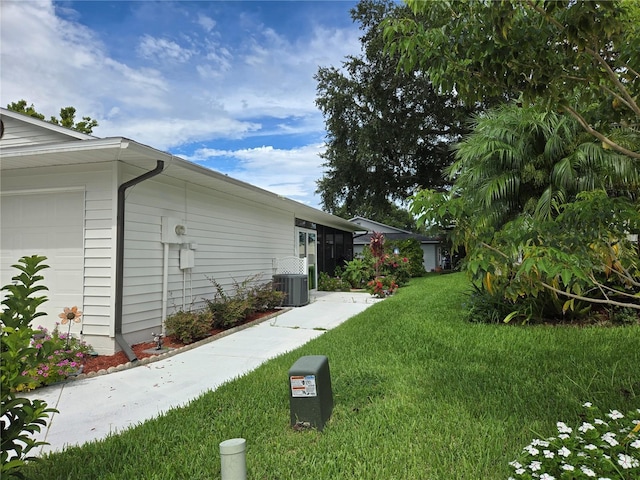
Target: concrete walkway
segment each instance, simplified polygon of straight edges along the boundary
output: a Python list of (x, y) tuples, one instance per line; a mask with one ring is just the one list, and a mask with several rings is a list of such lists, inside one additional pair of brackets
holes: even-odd
[(58, 409), (59, 413), (52, 416), (47, 427), (35, 438), (50, 443), (40, 448), (39, 454), (62, 450), (66, 447), (104, 438), (110, 434), (117, 433), (157, 416), (170, 409), (184, 405), (208, 391), (214, 390), (224, 383), (253, 370), (268, 360), (299, 347), (366, 309), (378, 300), (366, 293), (317, 292), (312, 294), (311, 303), (303, 307), (294, 308), (263, 322), (195, 348), (158, 361), (105, 375), (73, 381), (38, 389), (26, 396), (45, 400), (49, 406)]

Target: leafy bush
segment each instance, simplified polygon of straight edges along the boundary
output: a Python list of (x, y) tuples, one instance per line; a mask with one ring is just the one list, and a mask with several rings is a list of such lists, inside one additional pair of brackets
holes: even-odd
[(16, 387), (16, 391), (28, 391), (39, 387), (48, 385), (65, 380), (70, 376), (78, 373), (87, 356), (92, 350), (90, 345), (68, 333), (60, 333), (58, 324), (51, 333), (45, 328), (40, 326), (36, 329), (30, 343), (36, 351), (36, 361), (22, 372), (22, 376), (28, 380)]
[(379, 298), (384, 298), (393, 294), (397, 290), (398, 286), (394, 279), (394, 277), (390, 276), (381, 276), (374, 279), (367, 283), (367, 290), (370, 294)]
[(398, 247), (399, 255), (403, 258), (407, 258), (409, 263), (408, 268), (410, 277), (419, 277), (425, 275), (426, 271), (424, 267), (424, 254), (420, 242), (414, 238), (404, 240), (388, 241), (385, 245), (385, 250), (388, 253), (393, 253), (394, 249)]
[(352, 288), (363, 288), (370, 279), (373, 278), (374, 273), (373, 264), (371, 257), (367, 258), (356, 258), (346, 263), (341, 272), (341, 278), (350, 284)]
[(372, 235), (370, 245), (364, 248), (364, 258), (365, 262), (370, 262), (373, 266), (373, 275), (367, 283), (367, 290), (375, 296), (382, 298), (392, 294), (401, 285), (406, 284), (411, 277), (411, 267), (409, 259), (398, 254), (386, 252), (387, 246), (384, 235), (375, 231)]
[(286, 296), (285, 292), (275, 290), (272, 281), (256, 286), (253, 288), (251, 293), (254, 299), (254, 304), (257, 311), (269, 311), (281, 306)]
[(213, 315), (213, 326), (217, 328), (225, 328), (232, 327), (257, 311), (270, 310), (281, 304), (285, 296), (284, 292), (274, 292), (272, 283), (259, 284), (261, 273), (249, 277), (239, 283), (234, 280), (233, 285), (234, 295), (227, 294), (224, 289), (216, 280), (209, 278), (210, 282), (215, 286), (215, 291), (213, 300), (205, 299), (209, 310)]
[(523, 449), (522, 456), (517, 460), (510, 462), (510, 466), (515, 469), (513, 480), (537, 478), (546, 480), (561, 479), (613, 478), (627, 480), (640, 478), (640, 408), (625, 415), (615, 409), (604, 415), (588, 401), (583, 405), (587, 411), (583, 421), (573, 429), (562, 421), (557, 423), (558, 435), (544, 440), (537, 439)]
[(233, 326), (251, 314), (254, 310), (253, 297), (249, 296), (250, 288), (249, 283), (254, 277), (250, 277), (239, 283), (234, 280), (234, 287), (235, 293), (232, 297), (226, 293), (221, 284), (214, 279), (209, 278), (209, 281), (215, 286), (215, 291), (213, 300), (205, 299), (209, 310), (213, 315), (213, 326), (216, 328), (227, 328)]
[(318, 279), (318, 291), (350, 291), (351, 285), (347, 282), (343, 280), (339, 277), (332, 277), (324, 272), (320, 272)]
[(39, 256), (21, 257), (14, 267), (22, 272), (12, 278), (15, 283), (4, 286), (2, 290), (8, 292), (2, 303), (4, 309), (0, 313), (1, 328), (0, 345), (1, 360), (0, 365), (1, 386), (0, 391), (1, 459), (0, 478), (19, 478), (31, 450), (47, 443), (35, 441), (31, 436), (46, 425), (46, 419), (58, 410), (47, 408), (46, 402), (36, 399), (32, 400), (18, 397), (15, 390), (30, 380), (21, 373), (38, 362), (38, 350), (30, 343), (35, 332), (29, 325), (36, 318), (44, 314), (36, 309), (47, 300), (46, 296), (32, 296), (40, 291), (47, 290), (45, 286), (36, 284), (44, 278), (39, 272), (49, 266), (42, 264), (46, 257)]
[(198, 312), (184, 311), (181, 310), (169, 316), (165, 321), (165, 325), (168, 333), (175, 335), (182, 343), (188, 344), (201, 339), (205, 338), (209, 335), (213, 325), (213, 318), (211, 313), (202, 311)]
[(394, 254), (392, 255), (385, 255), (384, 262), (383, 272), (394, 277), (395, 280), (398, 285), (404, 285), (411, 279), (411, 268), (409, 258)]
[(614, 307), (611, 309), (610, 316), (611, 322), (615, 324), (629, 325), (640, 324), (640, 310), (636, 310), (632, 308), (626, 307)]
[(473, 284), (473, 290), (468, 295), (468, 300), (464, 303), (465, 308), (464, 315), (466, 320), (470, 322), (481, 323), (502, 323), (506, 317), (512, 313), (514, 309), (513, 302), (506, 300), (499, 294), (490, 292)]
[(472, 279), (489, 291), (497, 293), (514, 302), (517, 316), (533, 321), (551, 318), (567, 319), (584, 317), (590, 313), (592, 304), (626, 305), (630, 308), (637, 308), (640, 291), (640, 268), (637, 245), (630, 241), (628, 232), (640, 231), (640, 218), (636, 205), (622, 198), (609, 198), (604, 190), (580, 193), (574, 202), (562, 205), (557, 217), (547, 220), (540, 220), (522, 215), (493, 234), (489, 242), (480, 242), (468, 252), (467, 267)]

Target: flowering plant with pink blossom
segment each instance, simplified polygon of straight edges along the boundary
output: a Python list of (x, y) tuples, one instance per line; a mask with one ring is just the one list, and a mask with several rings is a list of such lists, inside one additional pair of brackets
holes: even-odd
[(22, 374), (26, 381), (15, 389), (18, 391), (28, 391), (39, 387), (48, 385), (65, 380), (70, 376), (79, 373), (87, 355), (92, 351), (92, 347), (85, 342), (68, 333), (60, 333), (57, 322), (54, 330), (50, 333), (43, 325), (36, 328), (30, 345), (36, 350), (35, 361), (29, 362)]
[(398, 286), (393, 277), (380, 276), (368, 282), (366, 288), (369, 293), (374, 296), (380, 298), (385, 298), (393, 294), (397, 290)]
[(586, 411), (583, 419), (573, 427), (563, 422), (557, 422), (558, 434), (545, 440), (536, 439), (524, 448), (520, 458), (509, 463), (515, 472), (508, 480), (525, 479), (558, 480), (565, 479), (628, 480), (640, 478), (640, 409), (624, 414), (615, 409), (603, 414), (589, 402), (583, 405)]

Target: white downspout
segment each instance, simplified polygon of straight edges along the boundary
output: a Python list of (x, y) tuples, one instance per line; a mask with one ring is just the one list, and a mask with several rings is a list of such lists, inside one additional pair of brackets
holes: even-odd
[(164, 250), (163, 255), (163, 272), (162, 295), (162, 306), (161, 321), (162, 335), (164, 336), (166, 333), (165, 321), (167, 316), (168, 288), (168, 281), (169, 259), (169, 244), (165, 242), (163, 245)]

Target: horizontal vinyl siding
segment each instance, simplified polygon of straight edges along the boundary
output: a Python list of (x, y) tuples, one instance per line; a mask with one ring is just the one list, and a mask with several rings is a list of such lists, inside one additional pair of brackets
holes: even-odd
[[(144, 333), (160, 329), (162, 312), (163, 247), (161, 241), (162, 226), (161, 218), (170, 206), (183, 204), (183, 188), (176, 191), (170, 187), (159, 183), (153, 178), (136, 185), (128, 190), (126, 195), (124, 259), (123, 300), (123, 332), (132, 343), (144, 340), (150, 340), (150, 334)], [(132, 173), (136, 176), (141, 173)]]
[(91, 343), (91, 337), (107, 337), (96, 343), (104, 345), (111, 343), (112, 326), (114, 303), (114, 291), (113, 287), (115, 248), (115, 223), (112, 165), (105, 165), (102, 170), (91, 175), (91, 184), (87, 191), (85, 199), (85, 294), (84, 298), (85, 306), (85, 334), (88, 342)]
[(78, 305), (83, 311), (83, 332), (88, 343), (101, 345), (106, 349), (98, 353), (110, 353), (114, 348), (109, 346), (113, 305), (112, 293), (112, 246), (114, 246), (112, 209), (113, 201), (111, 192), (112, 174), (110, 164), (92, 164), (81, 168), (64, 166), (33, 169), (22, 169), (3, 172), (2, 179), (2, 191), (16, 190), (32, 191), (56, 189), (84, 189), (84, 256), (82, 306)]
[(232, 294), (234, 283), (256, 275), (261, 275), (264, 282), (271, 280), (273, 259), (294, 254), (294, 219), (292, 214), (202, 187), (191, 185), (161, 175), (139, 184), (128, 194), (126, 209), (123, 332), (130, 338), (145, 338), (141, 332), (159, 328), (161, 324), (163, 256), (162, 231), (162, 216), (183, 219), (188, 230), (184, 237), (185, 245), (195, 243), (195, 268), (185, 271), (179, 270), (179, 253), (181, 246), (173, 243), (169, 247), (169, 263), (167, 309), (169, 314), (176, 309), (205, 307), (204, 298), (212, 299), (216, 291), (211, 279), (222, 285), (227, 293)]
[(54, 132), (48, 129), (22, 122), (10, 117), (2, 115), (2, 120), (4, 124), (4, 133), (0, 142), (0, 146), (3, 148), (41, 144), (65, 141), (80, 141), (58, 132)]

